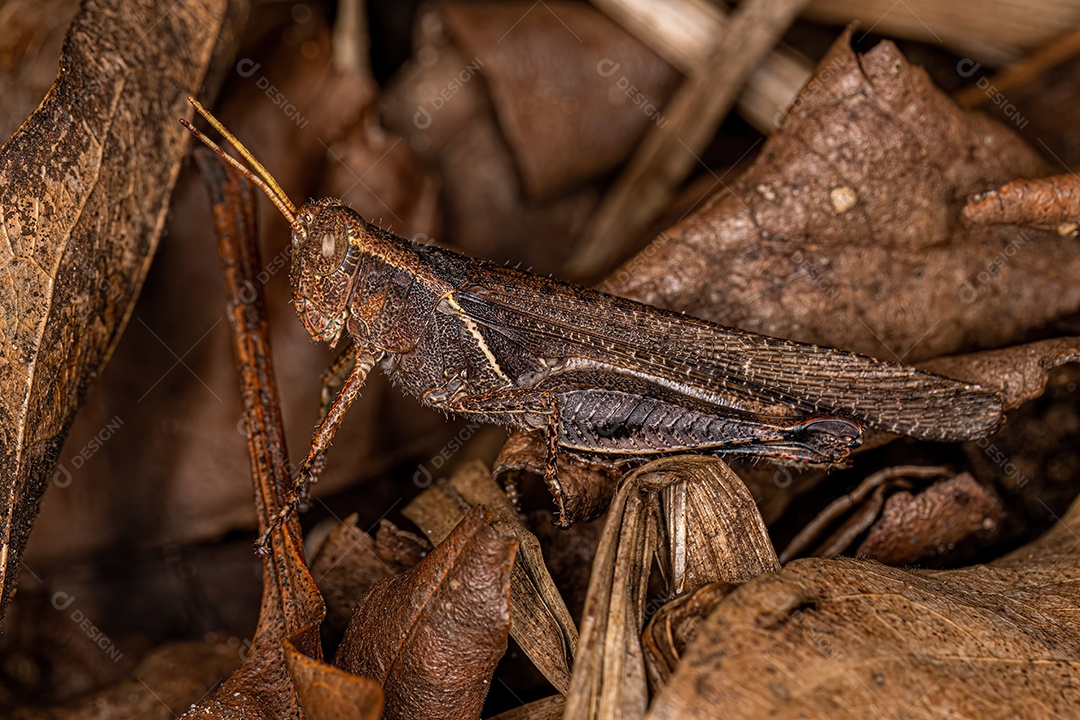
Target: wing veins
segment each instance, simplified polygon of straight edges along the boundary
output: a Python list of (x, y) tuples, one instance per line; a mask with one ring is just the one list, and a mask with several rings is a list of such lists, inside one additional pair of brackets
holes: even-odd
[[(646, 333), (676, 352), (663, 353), (654, 346), (629, 342), (621, 337), (563, 319), (556, 311), (577, 311), (582, 298), (566, 299), (557, 293), (544, 294), (513, 285), (515, 296), (509, 299), (493, 294), (506, 281), (482, 285), (482, 295), (463, 288), (456, 291), (471, 304), (493, 310), (488, 315), (474, 314), (475, 321), (508, 336), (512, 333), (549, 339), (557, 346), (580, 349), (583, 359), (647, 368), (654, 375), (713, 394), (732, 394), (759, 402), (762, 398), (795, 406), (804, 412), (843, 412), (887, 430), (938, 439), (984, 432), (998, 424), (1001, 404), (993, 394), (978, 387), (862, 355), (753, 334), (744, 334), (694, 318), (663, 311), (648, 316), (653, 327), (637, 321), (637, 303), (574, 287), (576, 294), (586, 293), (605, 319), (630, 334)], [(563, 289), (559, 282), (541, 279)]]

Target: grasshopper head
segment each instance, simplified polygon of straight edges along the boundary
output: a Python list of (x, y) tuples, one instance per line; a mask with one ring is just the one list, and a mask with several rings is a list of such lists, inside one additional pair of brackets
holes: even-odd
[(344, 331), (349, 317), (349, 299), (361, 256), (359, 241), (366, 233), (367, 225), (361, 217), (336, 199), (326, 198), (304, 205), (297, 213), (293, 228), (291, 278), (294, 305), (301, 322), (316, 341), (336, 344)]
[(230, 155), (185, 119), (179, 120), (194, 136), (210, 148), (262, 190), (292, 227), (292, 259), (291, 276), (294, 305), (302, 323), (315, 340), (335, 345), (345, 330), (350, 316), (349, 300), (364, 247), (373, 236), (368, 226), (360, 216), (336, 199), (328, 198), (306, 204), (298, 210), (272, 175), (232, 133), (193, 97), (187, 98), (201, 116), (226, 139), (249, 164), (244, 164)]

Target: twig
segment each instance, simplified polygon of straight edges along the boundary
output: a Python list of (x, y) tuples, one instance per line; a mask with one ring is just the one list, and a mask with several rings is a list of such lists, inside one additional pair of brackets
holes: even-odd
[(338, 15), (333, 31), (334, 64), (337, 71), (343, 74), (354, 73), (360, 77), (367, 78), (371, 76), (369, 51), (370, 47), (366, 14), (366, 3), (362, 0), (343, 0), (338, 7)]
[[(1076, 55), (1080, 50), (1080, 27), (1065, 34), (1040, 50), (1008, 67), (987, 81), (988, 85), (1003, 93), (1030, 80), (1057, 65)], [(976, 107), (984, 103), (991, 97), (981, 80), (955, 94), (954, 99), (960, 105), (966, 107)]]
[(804, 4), (806, 0), (751, 0), (740, 8), (730, 20), (700, 71), (691, 74), (664, 111), (667, 122), (651, 130), (592, 218), (583, 235), (580, 250), (570, 262), (566, 273), (578, 277), (594, 277), (611, 267), (616, 240), (639, 235), (669, 204), (676, 188), (699, 163), (699, 155), (732, 105), (749, 75), (773, 47)]

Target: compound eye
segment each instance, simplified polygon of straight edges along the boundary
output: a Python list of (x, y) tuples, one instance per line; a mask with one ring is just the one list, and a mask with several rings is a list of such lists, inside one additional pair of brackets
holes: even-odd
[(340, 267), (344, 261), (348, 245), (347, 233), (344, 227), (338, 226), (332, 226), (319, 229), (309, 235), (307, 256), (315, 273), (321, 277), (332, 273)]

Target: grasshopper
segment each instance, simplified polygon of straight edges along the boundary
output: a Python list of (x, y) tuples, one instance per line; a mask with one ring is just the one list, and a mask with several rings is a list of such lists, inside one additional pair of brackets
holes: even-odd
[(258, 544), (265, 549), (269, 535), (300, 503), (346, 413), (373, 368), (378, 364), (398, 386), (425, 406), (470, 419), (543, 435), (547, 446), (546, 481), (557, 494), (556, 455), (560, 451), (610, 460), (691, 451), (830, 465), (841, 464), (861, 441), (864, 426), (926, 440), (955, 441), (985, 437), (1002, 423), (1001, 399), (987, 389), (854, 353), (780, 339), (726, 327), (582, 287), (400, 238), (370, 223), (337, 199), (325, 198), (296, 208), (268, 171), (209, 111), (189, 96), (194, 107), (251, 166), (244, 165), (183, 119), (183, 126), (261, 188), (292, 228), (291, 278), (296, 312), (313, 339), (334, 346), (346, 335), (353, 345), (324, 376), (324, 392), (331, 377), (345, 378), (318, 425), (289, 500)]

